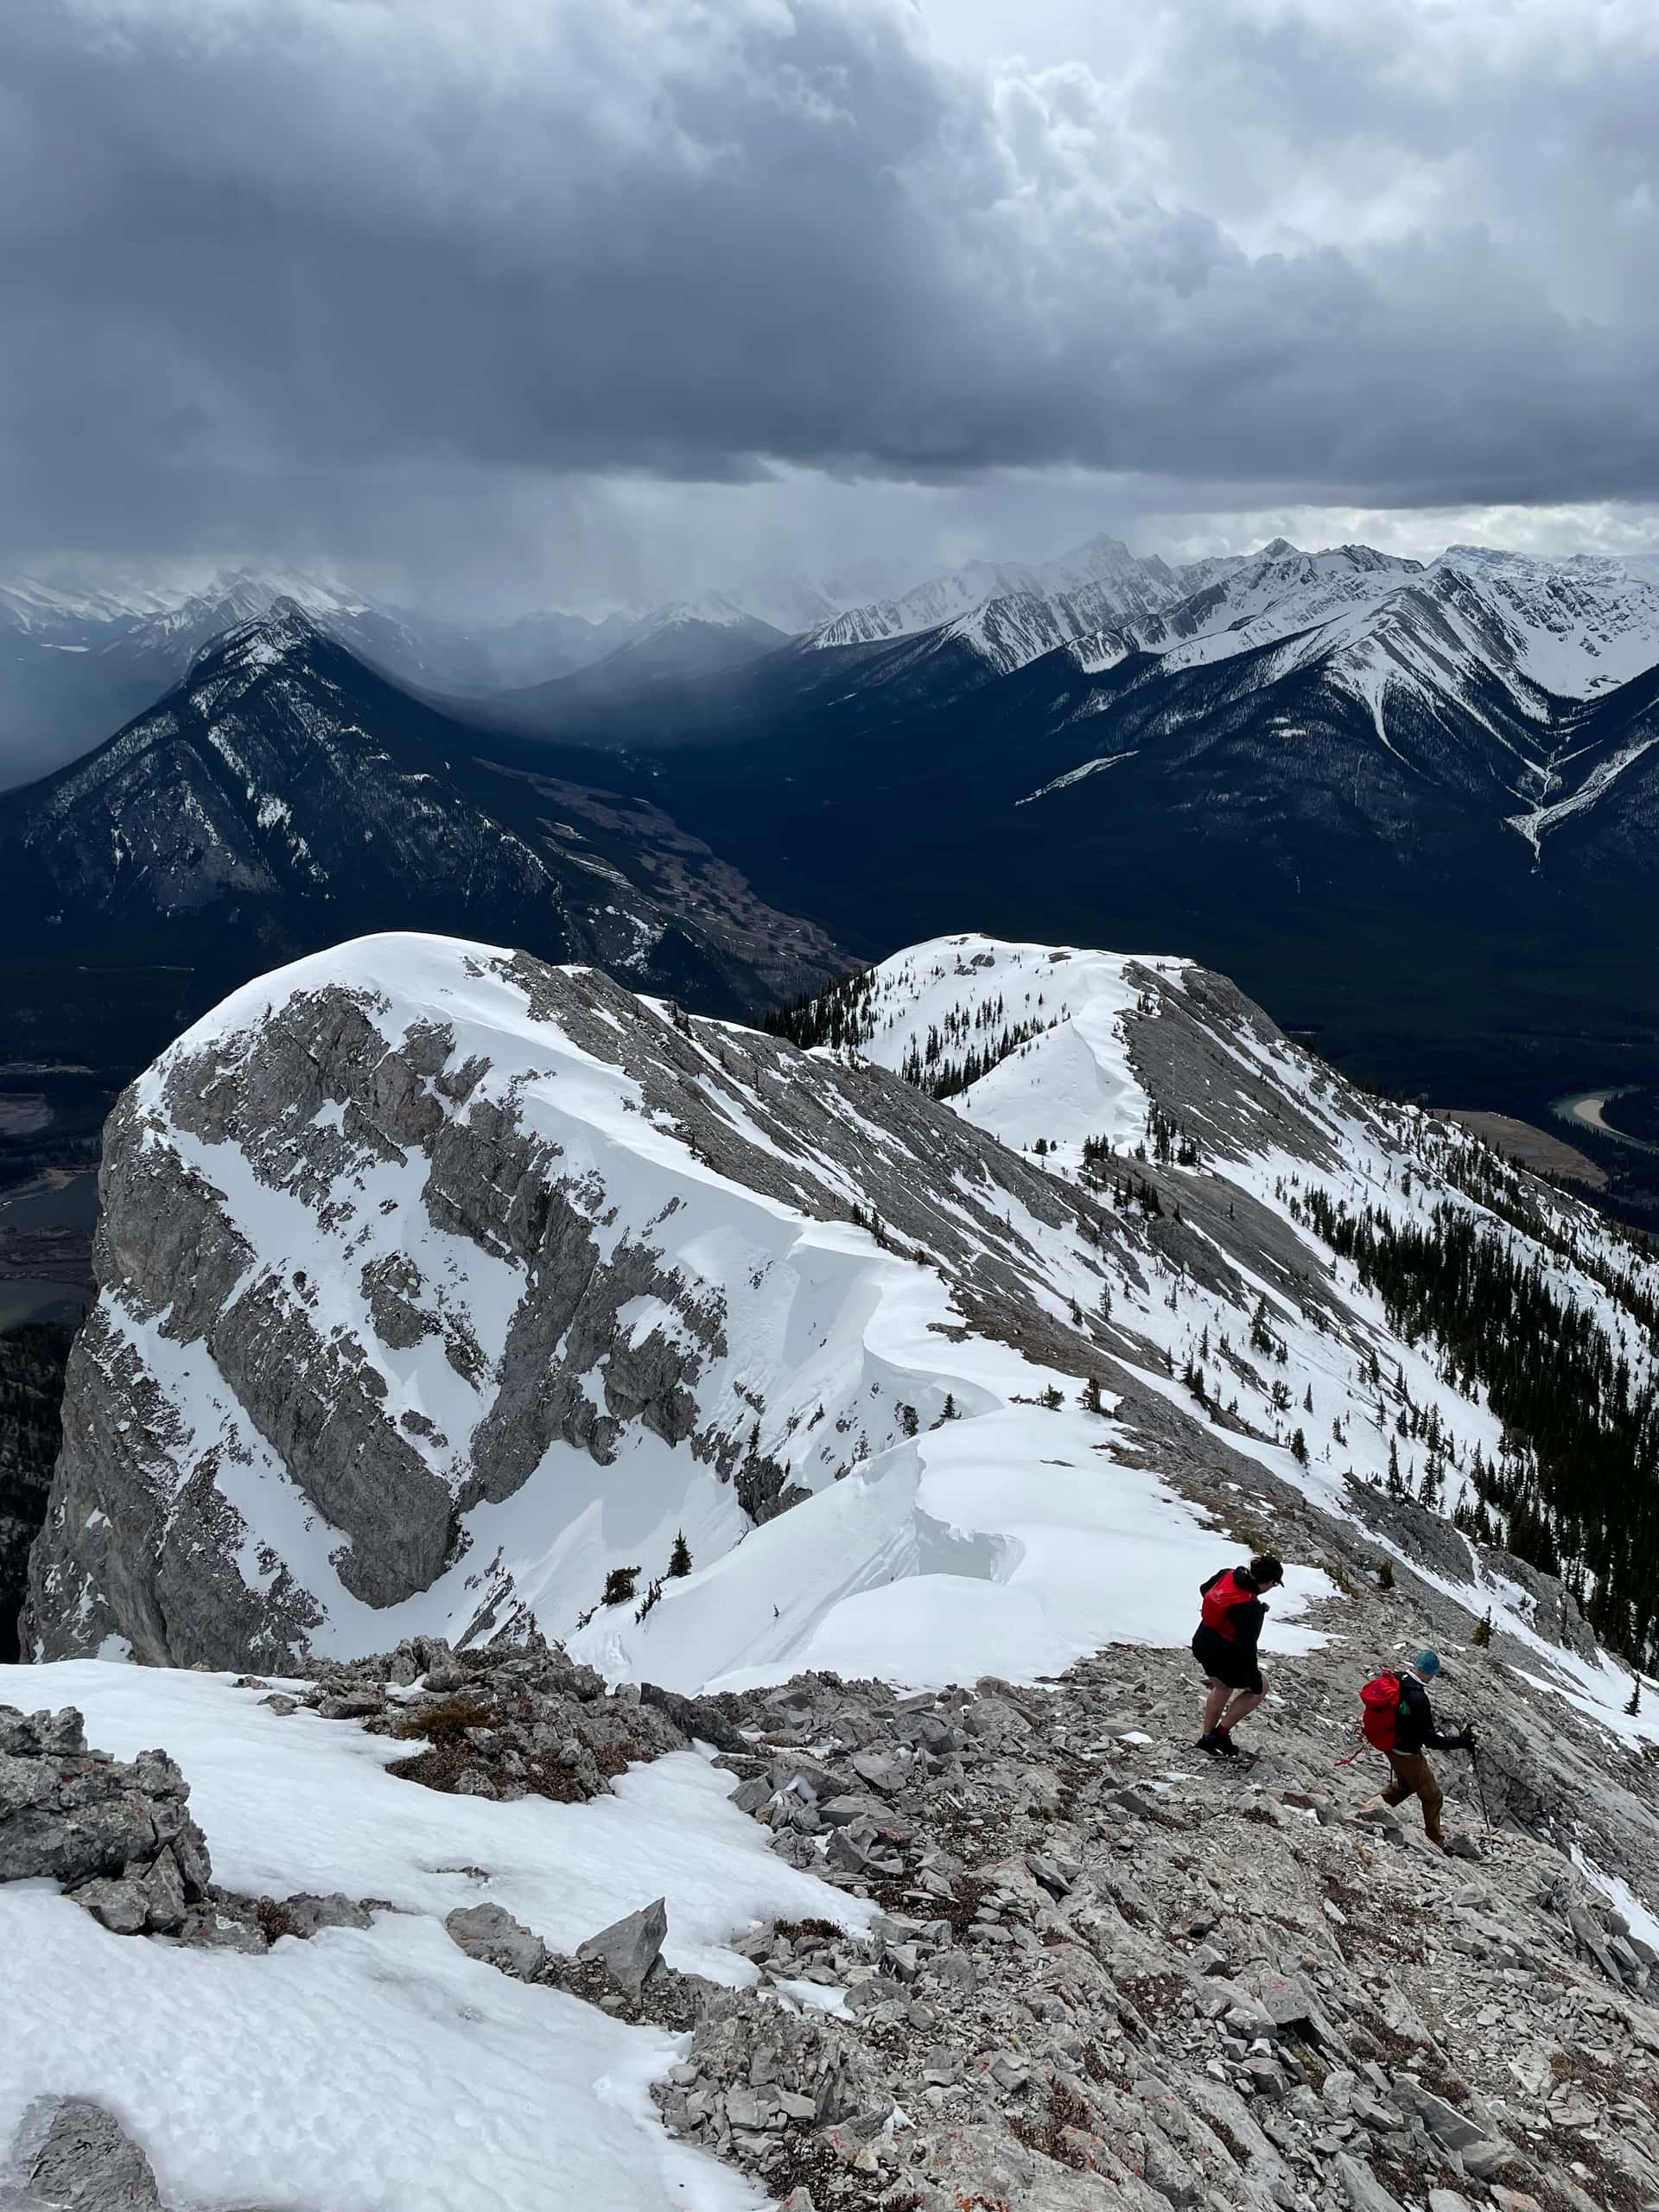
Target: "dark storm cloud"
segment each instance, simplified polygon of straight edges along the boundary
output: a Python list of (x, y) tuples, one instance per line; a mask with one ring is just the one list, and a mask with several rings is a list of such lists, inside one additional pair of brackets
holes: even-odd
[(525, 481), (620, 471), (735, 482), (773, 465), (937, 480), (1065, 464), (1262, 497), (1400, 505), (1647, 497), (1659, 491), (1659, 362), (1648, 124), (1659, 73), (1637, 14), (1566, 0), (1553, 13), (1602, 22), (1569, 84), (1550, 55), (1503, 48), (1504, 10), (1471, 2), (1455, 54), (1413, 54), (1414, 26), (1446, 16), (1401, 1), (1365, 11), (1265, 4), (1104, 10), (1131, 89), (1102, 60), (1031, 71), (942, 60), (904, 0), (10, 0), (0, 15), (0, 445), (13, 544), (149, 545), (229, 531), (396, 532), (411, 515), (502, 513)]

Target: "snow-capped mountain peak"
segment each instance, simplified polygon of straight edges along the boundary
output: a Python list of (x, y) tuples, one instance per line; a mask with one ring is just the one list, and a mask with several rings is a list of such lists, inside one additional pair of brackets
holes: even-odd
[(689, 601), (671, 603), (652, 609), (641, 618), (629, 642), (639, 642), (661, 632), (697, 625), (724, 628), (740, 628), (754, 623), (758, 620), (747, 607), (725, 593), (712, 590)]
[(815, 631), (805, 643), (817, 648), (876, 642), (939, 629), (942, 639), (965, 646), (988, 673), (1005, 672), (1094, 630), (1144, 617), (1180, 595), (1177, 578), (1162, 561), (1137, 558), (1120, 540), (1102, 534), (1055, 561), (1033, 567), (976, 563), (931, 580), (901, 597), (851, 609)]

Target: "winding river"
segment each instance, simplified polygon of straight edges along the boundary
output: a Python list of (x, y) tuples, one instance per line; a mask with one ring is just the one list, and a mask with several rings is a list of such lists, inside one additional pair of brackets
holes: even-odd
[(1626, 1084), (1570, 1094), (1551, 1102), (1551, 1111), (1560, 1119), (1621, 1144), (1652, 1154), (1659, 1154), (1659, 1143), (1630, 1135), (1605, 1121), (1603, 1110), (1609, 1101), (1646, 1086)]

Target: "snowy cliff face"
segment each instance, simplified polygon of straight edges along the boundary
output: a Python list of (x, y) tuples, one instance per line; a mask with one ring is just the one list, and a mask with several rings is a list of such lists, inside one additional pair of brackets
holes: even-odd
[[(378, 939), (319, 957), (245, 990), (186, 1037), (125, 1096), (108, 1133), (101, 1246), (107, 1289), (78, 1353), (61, 1482), (35, 1566), (35, 1621), (42, 1648), (212, 1659), (366, 1648), (397, 1623), (486, 1635), (526, 1618), (567, 1635), (618, 1564), (662, 1573), (678, 1529), (711, 1569), (671, 1676), (697, 1679), (810, 1636), (829, 1599), (933, 1566), (998, 1586), (1019, 1548), (997, 1526), (959, 1534), (918, 1503), (928, 1433), (950, 1412), (984, 1414), (1016, 1462), (1033, 1442), (1009, 1402), (1069, 1369), (1074, 1395), (1090, 1357), (1054, 1274), (1093, 1295), (1100, 1211), (893, 1077), (805, 1059), (781, 1042), (704, 1024), (689, 1030), (597, 976), (437, 940)], [(782, 1507), (829, 1493), (779, 1552), (733, 1548)], [(993, 1446), (965, 1417), (937, 1448), (973, 1463)], [(1010, 1599), (1014, 1630), (1043, 1642), (1046, 1618)]]
[[(1227, 982), (1185, 963), (954, 938), (900, 955), (821, 1008), (842, 1049), (810, 1051), (634, 998), (602, 977), (443, 939), (365, 939), (250, 985), (182, 1038), (123, 1099), (108, 1131), (99, 1253), (104, 1292), (73, 1357), (61, 1460), (32, 1570), (26, 1647), (44, 1658), (99, 1652), (226, 1667), (380, 1649), (416, 1632), (480, 1642), (539, 1629), (605, 1669), (689, 1689), (777, 1680), (804, 1665), (921, 1682), (1048, 1673), (1108, 1640), (1184, 1641), (1193, 1587), (1220, 1543), (1284, 1529), (1294, 1604), (1328, 1588), (1317, 1566), (1394, 1549), (1475, 1612), (1486, 1606), (1574, 1696), (1614, 1711), (1630, 1691), (1558, 1586), (1407, 1500), (1473, 1508), (1473, 1472), (1505, 1458), (1503, 1425), (1482, 1388), (1422, 1330), (1393, 1330), (1380, 1300), (1314, 1231), (1314, 1194), (1414, 1226), (1447, 1205), (1532, 1255), (1644, 1381), (1650, 1354), (1629, 1316), (1654, 1275), (1586, 1211), (1508, 1173), (1460, 1131), (1364, 1102), (1293, 1046)], [(616, 1569), (639, 1570), (632, 1602), (600, 1603)], [(694, 1570), (668, 1576), (682, 1531)]]

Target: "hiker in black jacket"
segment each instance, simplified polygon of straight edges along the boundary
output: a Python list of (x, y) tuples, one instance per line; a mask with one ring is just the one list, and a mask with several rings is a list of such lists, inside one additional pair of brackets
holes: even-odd
[(1378, 1802), (1392, 1808), (1414, 1795), (1421, 1804), (1425, 1830), (1430, 1842), (1443, 1851), (1446, 1846), (1440, 1825), (1444, 1796), (1424, 1751), (1427, 1748), (1474, 1751), (1474, 1733), (1470, 1726), (1448, 1735), (1437, 1728), (1426, 1684), (1441, 1673), (1441, 1662), (1433, 1649), (1423, 1649), (1412, 1666), (1398, 1673), (1399, 1699), (1393, 1746), (1386, 1751), (1394, 1777)]
[(1282, 1563), (1269, 1555), (1259, 1555), (1246, 1566), (1223, 1571), (1201, 1585), (1201, 1620), (1191, 1643), (1193, 1655), (1205, 1675), (1208, 1690), (1204, 1713), (1204, 1732), (1196, 1747), (1222, 1758), (1237, 1756), (1230, 1730), (1258, 1707), (1267, 1693), (1257, 1658), (1257, 1643), (1268, 1611), (1261, 1593), (1279, 1586), (1284, 1579)]

